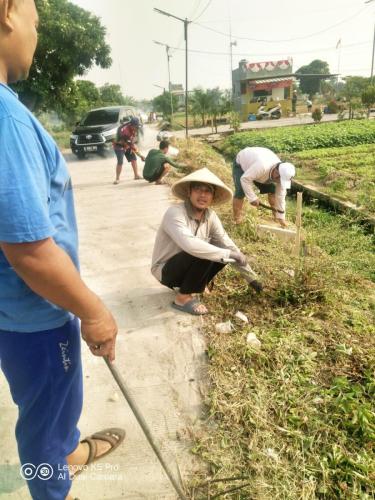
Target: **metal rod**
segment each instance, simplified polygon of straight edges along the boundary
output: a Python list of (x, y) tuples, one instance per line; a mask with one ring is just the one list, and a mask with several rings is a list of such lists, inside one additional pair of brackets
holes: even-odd
[(374, 32), (373, 41), (372, 58), (371, 71), (370, 84), (372, 84), (373, 80), (373, 75), (374, 63), (375, 45), (375, 22), (374, 24)]
[(296, 233), (295, 246), (294, 253), (297, 257), (298, 256), (300, 255), (301, 237), (302, 215), (302, 203), (303, 193), (301, 192), (297, 192), (297, 199), (296, 216), (296, 220), (295, 222), (297, 230)]
[(113, 363), (111, 363), (107, 358), (104, 359), (111, 373), (118, 385), (133, 413), (144, 433), (150, 445), (154, 451), (178, 495), (181, 500), (187, 500), (187, 499), (174, 476), (162, 456), (152, 436), (147, 424), (133, 399), (130, 395), (129, 391), (122, 377)]
[(171, 115), (171, 122), (172, 122), (174, 110), (173, 109), (173, 99), (171, 83), (170, 68), (170, 60), (169, 47), (167, 44), (166, 47), (167, 58), (168, 68), (168, 73), (169, 89), (170, 97)]
[(185, 45), (185, 68), (186, 76), (185, 74), (186, 79), (185, 84), (185, 135), (187, 139), (188, 137), (188, 22), (187, 17), (184, 21), (184, 25)]
[(261, 202), (259, 202), (259, 206), (260, 206), (269, 210), (283, 214), (284, 212), (284, 211), (276, 209), (272, 207)]

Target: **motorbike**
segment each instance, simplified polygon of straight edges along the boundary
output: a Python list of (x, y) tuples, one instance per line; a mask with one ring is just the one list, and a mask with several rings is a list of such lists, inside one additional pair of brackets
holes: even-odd
[(267, 110), (265, 105), (261, 105), (258, 109), (256, 114), (256, 118), (259, 120), (266, 119), (277, 119), (281, 118), (282, 115), (281, 110), (281, 106), (282, 105), (278, 104), (277, 105)]

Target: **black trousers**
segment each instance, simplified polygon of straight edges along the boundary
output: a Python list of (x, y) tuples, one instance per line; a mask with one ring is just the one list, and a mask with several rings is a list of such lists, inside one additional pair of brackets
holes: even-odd
[(161, 283), (170, 288), (178, 287), (181, 294), (201, 293), (218, 272), (222, 270), (225, 264), (197, 258), (185, 252), (180, 252), (167, 261), (162, 270), (162, 278)]

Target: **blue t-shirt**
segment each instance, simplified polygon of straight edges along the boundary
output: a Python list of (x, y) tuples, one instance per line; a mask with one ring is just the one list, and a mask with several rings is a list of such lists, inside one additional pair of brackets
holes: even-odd
[[(71, 180), (64, 160), (54, 141), (38, 121), (18, 99), (17, 95), (6, 85), (0, 83), (0, 242), (11, 243), (33, 242), (52, 237), (58, 246), (65, 250), (78, 269), (78, 241)], [(33, 292), (16, 273), (0, 249), (0, 335), (2, 330), (21, 332), (31, 332), (47, 330), (61, 326), (73, 317), (70, 313), (54, 305)]]

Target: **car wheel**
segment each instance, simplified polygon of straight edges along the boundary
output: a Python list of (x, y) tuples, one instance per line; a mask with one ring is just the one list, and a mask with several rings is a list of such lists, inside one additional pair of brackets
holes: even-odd
[(76, 155), (78, 159), (82, 160), (86, 158), (86, 153), (84, 152), (77, 152)]

